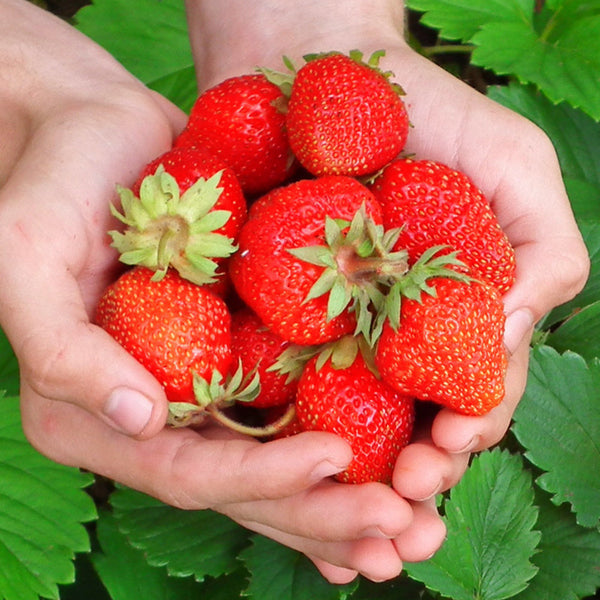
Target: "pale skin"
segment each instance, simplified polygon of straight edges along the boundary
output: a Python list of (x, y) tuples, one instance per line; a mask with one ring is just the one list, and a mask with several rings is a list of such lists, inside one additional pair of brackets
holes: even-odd
[(203, 90), (226, 77), (253, 70), (256, 65), (279, 67), (282, 53), (296, 59), (310, 50), (388, 49), (383, 66), (394, 71), (407, 92), (406, 100), (412, 123), (408, 150), (465, 170), (486, 193), (517, 252), (517, 283), (504, 299), (508, 319), (505, 339), (510, 355), (504, 402), (485, 417), (466, 417), (442, 410), (402, 453), (396, 465), (393, 488), (377, 484), (347, 487), (329, 479), (352, 459), (348, 445), (336, 436), (314, 432), (264, 445), (211, 426), (199, 432), (164, 428), (168, 405), (158, 382), (90, 320), (103, 287), (117, 275), (116, 253), (108, 246), (106, 230), (114, 225), (107, 210), (116, 184), (130, 185), (145, 164), (168, 148), (185, 123), (185, 115), (163, 98), (147, 90), (101, 49), (65, 24), (21, 0), (5, 0), (0, 7), (0, 186), (0, 321), (20, 361), (23, 424), (28, 438), (40, 451), (59, 462), (86, 468), (185, 509), (213, 508), (249, 528), (307, 554), (330, 582), (345, 583), (361, 574), (377, 582), (399, 575), (404, 561), (424, 560), (441, 546), (446, 530), (435, 509), (434, 495), (454, 485), (462, 476), (471, 452), (490, 447), (503, 437), (525, 384), (529, 340), (534, 323), (552, 307), (571, 298), (584, 284), (589, 266), (586, 252), (572, 217), (553, 149), (545, 136), (531, 124), (491, 102), (409, 50), (402, 40), (402, 3), (366, 0), (345, 2), (340, 16), (340, 3), (321, 0), (300, 3), (188, 0), (188, 15), (200, 86)]

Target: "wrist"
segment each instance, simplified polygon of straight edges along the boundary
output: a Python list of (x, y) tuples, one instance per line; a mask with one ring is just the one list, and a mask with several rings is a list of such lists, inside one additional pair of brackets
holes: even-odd
[(361, 50), (367, 55), (376, 50), (403, 43), (404, 17), (403, 3), (396, 0), (346, 0), (342, 3), (335, 0), (306, 0), (302, 2), (285, 2), (265, 0), (251, 4), (245, 0), (230, 0), (226, 3), (209, 0), (186, 0), (190, 38), (201, 88), (209, 87), (228, 77), (253, 71), (258, 65), (281, 70), (283, 54), (298, 63), (305, 53), (336, 50), (346, 52), (356, 48)]

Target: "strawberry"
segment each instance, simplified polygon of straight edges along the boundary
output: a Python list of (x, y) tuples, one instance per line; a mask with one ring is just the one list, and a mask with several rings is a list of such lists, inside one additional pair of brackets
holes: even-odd
[(343, 472), (335, 476), (339, 481), (346, 483), (362, 483), (374, 481), (390, 484), (395, 463), (401, 449), (410, 441), (414, 419), (414, 402), (412, 398), (397, 392), (379, 378), (368, 368), (362, 356), (359, 352), (350, 364), (337, 368), (331, 359), (320, 365), (318, 355), (308, 362), (299, 381), (296, 402), (297, 419), (304, 430), (315, 430), (333, 433), (345, 439), (351, 445), (354, 455), (352, 461)]
[(285, 127), (285, 117), (279, 107), (283, 100), (282, 92), (262, 74), (247, 74), (228, 79), (202, 93), (197, 99), (191, 111), (187, 125), (175, 142), (175, 146), (198, 146), (205, 147), (224, 161), (235, 173), (245, 193), (249, 195), (261, 194), (282, 183), (293, 173), (297, 165), (291, 152)]
[(170, 269), (160, 281), (154, 281), (152, 271), (143, 267), (136, 267), (126, 272), (106, 289), (97, 307), (96, 322), (114, 338), (151, 373), (155, 376), (162, 385), (170, 402), (196, 403), (194, 388), (194, 375), (210, 381), (215, 371), (223, 375), (228, 372), (231, 362), (231, 348), (230, 315), (224, 301), (205, 286), (198, 286), (182, 278)]
[(396, 328), (391, 320), (386, 321), (377, 345), (375, 363), (384, 381), (400, 393), (435, 402), (464, 414), (483, 415), (501, 402), (504, 396), (504, 378), (507, 362), (503, 339), (505, 317), (500, 293), (496, 288), (481, 282), (437, 277), (428, 281), (429, 291), (414, 299), (406, 298), (402, 300), (399, 324)]
[(235, 240), (247, 215), (246, 201), (235, 175), (222, 161), (203, 148), (175, 148), (158, 157), (146, 166), (131, 190), (119, 188), (123, 214), (112, 207), (113, 214), (127, 226), (124, 232), (116, 231), (109, 232), (113, 240), (113, 246), (119, 250), (121, 261), (130, 265), (141, 265), (156, 270), (156, 278), (160, 278), (171, 265), (185, 278), (197, 284), (214, 283), (217, 275), (222, 275), (225, 261), (235, 250)]
[(232, 314), (231, 334), (232, 338), (231, 344), (233, 361), (233, 365), (241, 364), (244, 373), (248, 375), (255, 370), (259, 373), (261, 386), (260, 393), (251, 403), (255, 408), (264, 408), (289, 404), (294, 401), (297, 384), (297, 377), (290, 377), (277, 371), (272, 368), (283, 352), (292, 348), (290, 343), (268, 329), (257, 316), (249, 308), (244, 308)]
[[(282, 338), (297, 344), (319, 344), (334, 340), (354, 330), (369, 329), (368, 303), (379, 293), (367, 270), (377, 271), (380, 258), (372, 261), (371, 254), (385, 254), (385, 245), (368, 237), (378, 234), (377, 224), (381, 221), (380, 208), (369, 190), (355, 179), (343, 176), (326, 176), (313, 180), (301, 180), (272, 191), (255, 202), (249, 212), (249, 217), (239, 236), (239, 251), (231, 258), (229, 274), (240, 297), (258, 316), (267, 327)], [(405, 269), (405, 260), (400, 260), (399, 270)], [(362, 225), (352, 223), (361, 219)]]
[(503, 295), (512, 285), (515, 277), (515, 257), (513, 248), (501, 228), (485, 196), (466, 175), (443, 164), (429, 160), (398, 159), (389, 164), (375, 181), (371, 189), (383, 208), (383, 221), (386, 228), (403, 227), (396, 246), (407, 250), (413, 263), (429, 248), (438, 245), (447, 245), (450, 250), (458, 251), (457, 257), (469, 266), (471, 276), (488, 282), (498, 288)]
[(402, 89), (390, 81), (391, 74), (381, 72), (377, 65), (383, 52), (375, 53), (366, 64), (362, 59), (362, 53), (355, 51), (348, 56), (340, 53), (332, 53), (306, 57), (307, 61), (295, 74), (288, 103), (286, 121), (290, 145), (299, 162), (313, 175), (336, 174), (354, 176), (362, 176), (375, 173), (400, 153), (406, 142), (409, 126), (407, 111), (401, 97)]

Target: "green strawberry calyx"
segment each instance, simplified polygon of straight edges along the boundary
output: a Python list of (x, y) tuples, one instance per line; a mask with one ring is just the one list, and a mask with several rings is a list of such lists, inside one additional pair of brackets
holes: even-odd
[(448, 252), (448, 246), (438, 245), (430, 248), (423, 253), (402, 278), (400, 278), (391, 285), (380, 308), (378, 316), (378, 332), (379, 334), (386, 318), (395, 331), (401, 326), (401, 311), (402, 299), (405, 298), (421, 302), (423, 294), (436, 296), (436, 288), (430, 285), (430, 280), (434, 278), (445, 278), (457, 280), (466, 283), (470, 283), (475, 280), (468, 274), (468, 266), (458, 258), (458, 251)]
[(282, 351), (273, 363), (265, 370), (268, 372), (275, 372), (282, 376), (287, 376), (284, 383), (288, 384), (299, 379), (307, 362), (322, 350), (322, 345), (307, 345), (291, 344)]
[(286, 412), (277, 420), (262, 427), (253, 427), (237, 421), (230, 417), (223, 411), (237, 403), (250, 403), (260, 394), (260, 378), (258, 372), (254, 371), (245, 376), (240, 362), (237, 369), (232, 375), (225, 377), (215, 368), (209, 381), (193, 372), (193, 387), (195, 399), (195, 403), (187, 402), (169, 402), (168, 424), (174, 428), (203, 425), (208, 419), (213, 419), (230, 429), (240, 433), (254, 437), (268, 437), (273, 435), (289, 424), (294, 417), (294, 407), (290, 406)]
[(400, 235), (400, 229), (385, 230), (368, 216), (364, 204), (354, 216), (351, 222), (326, 217), (325, 228), (325, 244), (287, 250), (298, 259), (324, 268), (321, 274), (309, 291), (304, 303), (328, 293), (327, 316), (329, 321), (347, 310), (355, 312), (357, 319), (355, 334), (360, 334), (372, 343), (377, 336), (374, 327), (376, 321), (373, 317), (383, 309), (387, 291), (396, 281), (400, 280), (409, 270), (407, 250), (392, 251)]
[[(382, 49), (373, 52), (369, 58), (365, 60), (363, 52), (357, 49), (353, 49), (347, 54), (337, 51), (332, 51), (306, 54), (302, 57), (306, 64), (315, 60), (325, 58), (329, 56), (341, 55), (346, 56), (358, 64), (371, 69), (375, 71), (385, 78), (396, 93), (400, 96), (404, 96), (405, 92), (401, 85), (393, 81), (395, 74), (391, 71), (386, 71), (382, 70), (379, 64), (381, 59), (386, 55), (386, 51)], [(287, 71), (279, 71), (263, 67), (258, 67), (257, 71), (261, 73), (272, 83), (278, 87), (286, 100), (290, 98), (292, 88), (298, 69), (291, 59), (283, 55), (282, 60)], [(286, 108), (285, 104), (279, 105), (281, 112), (285, 112)]]
[(227, 258), (236, 251), (233, 239), (215, 232), (226, 224), (231, 215), (230, 211), (213, 209), (223, 190), (219, 187), (222, 171), (207, 179), (200, 178), (182, 194), (174, 177), (165, 171), (161, 164), (154, 174), (146, 176), (142, 181), (138, 198), (130, 189), (118, 186), (117, 190), (120, 197), (122, 213), (111, 204), (111, 214), (126, 226), (124, 231), (110, 231), (111, 245), (119, 251), (121, 261), (128, 265), (142, 265), (155, 271), (154, 280), (160, 280), (166, 273), (169, 267), (175, 268), (182, 277), (199, 285), (216, 282), (218, 264), (214, 258)]

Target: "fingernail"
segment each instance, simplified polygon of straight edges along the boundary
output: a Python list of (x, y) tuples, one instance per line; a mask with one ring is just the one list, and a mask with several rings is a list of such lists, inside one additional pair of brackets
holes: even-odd
[(516, 310), (508, 315), (506, 319), (504, 337), (504, 343), (509, 353), (513, 354), (517, 349), (524, 337), (530, 331), (534, 324), (534, 319), (530, 310), (522, 308)]
[(105, 406), (104, 414), (112, 421), (119, 430), (129, 435), (137, 435), (141, 433), (149, 421), (151, 417), (153, 406), (152, 402), (145, 396), (137, 391), (126, 388), (116, 388), (111, 394)]
[(324, 460), (316, 465), (311, 473), (310, 477), (312, 481), (319, 481), (323, 479), (334, 475), (343, 471), (346, 467), (346, 465), (343, 466), (337, 465), (328, 460)]

